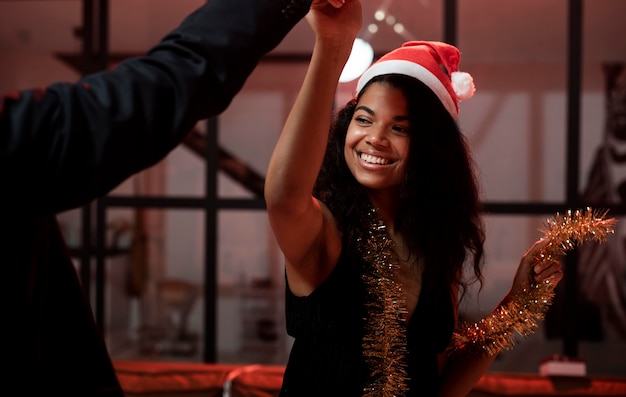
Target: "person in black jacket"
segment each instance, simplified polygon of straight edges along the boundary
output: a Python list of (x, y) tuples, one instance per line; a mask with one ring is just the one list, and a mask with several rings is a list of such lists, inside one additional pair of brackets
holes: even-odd
[(272, 50), (308, 11), (312, 3), (328, 2), (337, 7), (343, 4), (341, 0), (212, 0), (194, 12), (144, 56), (127, 60), (113, 70), (89, 75), (74, 84), (56, 83), (44, 88), (21, 91), (0, 98), (0, 224), (0, 261), (3, 273), (1, 310), (2, 326), (3, 388), (17, 390), (20, 395), (115, 396), (123, 395), (100, 331), (94, 321), (89, 302), (81, 287), (55, 217), (57, 213), (84, 205), (110, 191), (133, 174), (157, 163), (176, 147), (198, 121), (219, 114), (227, 107), (264, 54)]

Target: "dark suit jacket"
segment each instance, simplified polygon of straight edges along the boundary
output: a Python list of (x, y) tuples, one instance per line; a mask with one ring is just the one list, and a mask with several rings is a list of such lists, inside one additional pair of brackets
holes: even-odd
[(15, 389), (19, 395), (118, 396), (122, 394), (104, 343), (82, 289), (55, 219), (58, 212), (77, 207), (107, 193), (131, 175), (160, 161), (175, 147), (199, 120), (219, 114), (227, 107), (263, 55), (275, 47), (308, 10), (311, 0), (212, 0), (191, 15), (144, 56), (125, 61), (114, 70), (87, 76), (75, 84), (57, 83), (44, 88), (9, 94), (0, 99), (0, 258), (2, 279), (0, 301), (3, 369), (1, 373), (3, 390)]

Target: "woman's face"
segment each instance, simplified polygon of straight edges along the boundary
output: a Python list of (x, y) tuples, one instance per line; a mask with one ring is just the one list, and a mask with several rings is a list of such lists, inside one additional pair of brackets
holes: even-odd
[(410, 137), (410, 127), (408, 109), (406, 99), (401, 90), (382, 83), (373, 83), (362, 95), (356, 106), (354, 114), (348, 128), (344, 149), (344, 155), (349, 169), (358, 182), (370, 190), (396, 190), (404, 178), (408, 160)]

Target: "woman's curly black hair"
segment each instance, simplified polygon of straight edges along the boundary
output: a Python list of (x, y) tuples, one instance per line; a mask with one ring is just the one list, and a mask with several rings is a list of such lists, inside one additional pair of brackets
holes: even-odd
[[(358, 97), (350, 101), (337, 114), (330, 132), (328, 146), (313, 194), (328, 206), (334, 216), (347, 244), (355, 244), (367, 224), (369, 203), (365, 190), (352, 175), (346, 163), (344, 149), (347, 130), (361, 95), (374, 83), (385, 84), (401, 90), (406, 97), (409, 111), (411, 134), (407, 172), (401, 187), (400, 202), (395, 223), (395, 231), (402, 234), (412, 253), (418, 254), (425, 265), (424, 277), (435, 277), (450, 286), (458, 285), (464, 293), (470, 283), (478, 281), (482, 284), (482, 264), (484, 235), (478, 187), (467, 143), (458, 126), (437, 97), (430, 89), (417, 79), (397, 74), (388, 74), (373, 78), (361, 91)], [(468, 277), (463, 271), (465, 264), (471, 267), (471, 273)]]

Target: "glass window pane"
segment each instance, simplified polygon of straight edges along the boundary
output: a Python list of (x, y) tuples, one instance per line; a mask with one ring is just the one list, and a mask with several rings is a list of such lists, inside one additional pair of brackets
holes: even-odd
[[(106, 261), (105, 300), (105, 338), (113, 360), (155, 360), (202, 361), (202, 346), (204, 327), (203, 317), (204, 243), (204, 212), (199, 210), (108, 208), (107, 213), (109, 243)], [(96, 288), (94, 279), (91, 286), (92, 295)], [(112, 239), (117, 233), (119, 240)], [(116, 241), (120, 242), (118, 246), (113, 245)]]
[(266, 212), (258, 210), (242, 211), (229, 211), (219, 213), (218, 292), (218, 361), (223, 362), (286, 364), (287, 357), (291, 341), (286, 333), (284, 318), (284, 261), (270, 228)]
[(122, 2), (114, 1), (109, 1), (109, 16), (110, 24), (109, 45), (111, 54), (142, 54), (160, 41), (162, 37), (178, 26), (186, 16), (205, 3), (205, 0), (126, 0)]
[[(591, 205), (623, 205), (626, 201), (626, 78), (626, 41), (615, 38), (626, 37), (626, 27), (623, 22), (623, 17), (626, 13), (626, 3), (618, 0), (583, 1), (583, 25), (581, 123), (581, 157), (580, 192)], [(596, 374), (620, 375), (626, 373), (626, 312), (626, 232), (623, 216), (620, 216), (615, 235), (602, 247), (587, 247), (581, 251), (581, 261), (578, 273), (580, 312), (584, 326), (580, 328), (581, 340), (579, 347), (582, 356), (586, 358), (589, 371)]]
[(60, 58), (60, 54), (80, 51), (81, 41), (75, 32), (82, 24), (81, 1), (1, 1), (0, 6), (0, 75), (0, 93), (43, 86), (58, 81), (75, 81), (80, 74), (70, 65)]
[(233, 100), (228, 108), (219, 118), (219, 147), (229, 158), (221, 164), (218, 182), (218, 195), (222, 198), (262, 198), (262, 191), (266, 172), (270, 157), (277, 139), (306, 72), (307, 62), (296, 60), (285, 62), (261, 61), (247, 81), (241, 92)]
[[(565, 192), (565, 147), (567, 83), (567, 2), (563, 0), (523, 0), (502, 2), (495, 0), (459, 0), (459, 47), (463, 53), (460, 68), (473, 76), (477, 89), (474, 97), (460, 104), (459, 124), (468, 137), (478, 165), (481, 183), (487, 201), (523, 202), (530, 201), (563, 201)], [(532, 36), (534, 32), (541, 32), (541, 38)]]

